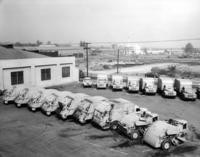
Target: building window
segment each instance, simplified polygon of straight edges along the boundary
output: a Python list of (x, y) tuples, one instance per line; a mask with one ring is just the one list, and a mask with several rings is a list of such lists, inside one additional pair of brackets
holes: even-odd
[(14, 71), (16, 72), (11, 72), (11, 85), (23, 84), (24, 82), (24, 80), (23, 71)]
[(67, 67), (62, 67), (62, 76), (63, 78), (68, 77), (70, 77), (70, 67), (69, 66)]
[(41, 79), (42, 81), (47, 80), (51, 80), (51, 69), (49, 68), (47, 69), (41, 69)]

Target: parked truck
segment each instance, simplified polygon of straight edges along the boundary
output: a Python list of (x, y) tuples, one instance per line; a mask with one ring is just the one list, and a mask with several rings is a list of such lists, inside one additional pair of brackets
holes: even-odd
[(194, 100), (192, 101), (196, 100), (197, 96), (195, 92), (192, 87), (192, 81), (188, 79), (175, 79), (175, 89), (177, 93), (183, 100)]
[(107, 88), (108, 80), (108, 76), (105, 74), (98, 74), (97, 77), (97, 83), (96, 87), (99, 88)]
[(143, 137), (144, 142), (145, 142), (153, 147), (157, 148), (161, 148), (164, 150), (169, 150), (172, 146), (176, 146), (181, 144), (185, 142), (188, 129), (188, 124), (186, 120), (172, 119), (170, 119), (166, 121), (160, 121), (160, 120), (155, 122), (150, 126), (147, 129), (144, 134), (144, 139)]
[(15, 86), (14, 86), (9, 89), (6, 89), (4, 92), (3, 97), (2, 97), (4, 105), (5, 104), (9, 104), (7, 103), (13, 102), (13, 104), (15, 100), (21, 92), (27, 88), (23, 86), (17, 86), (19, 87)]
[(27, 104), (30, 99), (30, 95), (29, 97), (31, 91), (33, 91), (33, 88), (29, 87), (30, 88), (25, 88), (19, 92), (19, 95), (15, 98), (14, 102), (15, 100), (16, 107), (20, 108), (22, 106)]
[(111, 88), (114, 90), (123, 90), (124, 86), (123, 80), (123, 76), (121, 75), (115, 75), (117, 74), (111, 76)]
[(139, 88), (140, 78), (136, 76), (127, 76), (126, 83), (126, 87), (129, 92), (139, 92)]
[(72, 93), (70, 94), (66, 94), (63, 98), (59, 100), (59, 107), (58, 112), (57, 112), (60, 117), (64, 120), (66, 120), (68, 117), (73, 115), (80, 104), (82, 100), (88, 96), (88, 95), (81, 93)]
[(158, 78), (158, 92), (164, 97), (170, 97), (175, 98), (176, 96), (176, 91), (174, 89), (174, 80), (173, 78), (165, 77), (162, 77)]
[(116, 131), (120, 132), (127, 136), (128, 137), (133, 140), (141, 140), (145, 131), (151, 124), (159, 119), (159, 118), (158, 114), (154, 113), (149, 112), (151, 111), (147, 111), (145, 112), (138, 112), (140, 113), (133, 112), (124, 116), (121, 120), (117, 122)]
[(84, 78), (82, 83), (83, 87), (92, 87), (93, 83), (91, 78), (90, 77), (86, 77)]
[(48, 116), (49, 116), (56, 111), (59, 106), (58, 99), (59, 101), (59, 96), (60, 92), (54, 89), (48, 89), (44, 91), (46, 92), (45, 93), (42, 106), (41, 105), (41, 110)]
[(92, 121), (94, 124), (98, 125), (101, 129), (106, 130), (111, 128), (114, 129), (116, 128), (117, 122), (121, 120), (121, 118), (125, 115), (133, 112), (138, 113), (136, 112), (141, 112), (141, 110), (139, 106), (127, 100), (120, 98), (116, 99), (114, 99), (112, 100), (106, 101), (100, 105), (95, 108), (94, 115)]
[(44, 102), (45, 96), (45, 89), (41, 88), (36, 88), (33, 93), (30, 94), (30, 98), (31, 97), (29, 101), (28, 102), (28, 108), (32, 111), (34, 112), (38, 109), (40, 109)]
[(105, 101), (107, 101), (107, 98), (100, 96), (89, 96), (85, 98), (80, 102), (80, 104), (74, 113), (74, 118), (78, 120), (81, 124), (83, 124), (92, 119), (93, 117), (94, 112), (95, 108), (99, 105), (103, 105), (101, 104)]
[(157, 91), (157, 87), (155, 81), (155, 79), (153, 78), (143, 77), (145, 78), (141, 78), (140, 83), (141, 88), (141, 92), (143, 92), (143, 94), (148, 94), (155, 95)]

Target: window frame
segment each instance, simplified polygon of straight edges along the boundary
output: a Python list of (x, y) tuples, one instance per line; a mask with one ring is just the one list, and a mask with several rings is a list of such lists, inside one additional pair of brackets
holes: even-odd
[(51, 68), (42, 68), (41, 71), (41, 81), (46, 81), (51, 80)]
[(22, 70), (18, 71), (13, 71), (10, 73), (11, 79), (11, 85), (25, 84), (24, 83), (24, 71)]
[[(62, 67), (62, 78), (67, 78), (71, 76), (71, 67), (70, 66), (64, 66)], [(66, 69), (68, 69), (66, 70)], [(65, 69), (65, 70), (64, 69)], [(68, 70), (68, 71), (67, 71)]]

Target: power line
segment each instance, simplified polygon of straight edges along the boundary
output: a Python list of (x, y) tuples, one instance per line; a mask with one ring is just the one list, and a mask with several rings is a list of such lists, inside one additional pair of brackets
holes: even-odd
[(127, 41), (115, 42), (89, 42), (92, 44), (117, 44), (132, 43), (153, 43), (168, 42), (172, 42), (187, 41), (196, 41), (200, 40), (200, 38), (190, 38), (186, 39), (176, 39), (162, 40), (153, 40), (147, 41), (149, 40), (145, 41), (131, 41), (131, 42), (129, 41), (125, 42)]

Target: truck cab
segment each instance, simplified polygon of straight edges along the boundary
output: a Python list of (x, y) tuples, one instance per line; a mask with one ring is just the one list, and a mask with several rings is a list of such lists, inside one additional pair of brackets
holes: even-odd
[(155, 95), (157, 91), (157, 86), (156, 86), (154, 78), (150, 78), (144, 77), (146, 78), (142, 78), (141, 81), (141, 90), (143, 93), (144, 94), (149, 95), (147, 94)]
[(90, 77), (86, 77), (84, 78), (82, 83), (83, 87), (92, 87), (93, 83), (91, 78)]
[(114, 100), (105, 101), (102, 105), (96, 107), (94, 113), (93, 120), (92, 120), (96, 125), (100, 126), (100, 128), (104, 130), (112, 128), (115, 129), (116, 126), (118, 122), (123, 116), (130, 113), (135, 112), (135, 113), (140, 112), (140, 107), (135, 104), (127, 100), (120, 98), (116, 99), (112, 99)]
[(64, 120), (68, 118), (68, 117), (73, 115), (76, 110), (83, 99), (88, 96), (88, 95), (81, 93), (74, 93), (72, 94), (66, 93), (64, 97), (63, 96), (62, 100), (59, 100), (59, 108), (57, 112), (60, 117)]
[(176, 79), (175, 82), (175, 88), (180, 97), (184, 100), (194, 100), (192, 101), (196, 100), (197, 96), (195, 92), (192, 87), (192, 81), (188, 79)]
[(46, 93), (44, 99), (43, 98), (43, 103), (41, 107), (42, 111), (48, 116), (49, 116), (56, 111), (59, 106), (58, 99), (59, 95), (59, 91), (51, 89), (49, 89), (44, 92)]
[(123, 90), (124, 86), (123, 80), (123, 76), (121, 75), (112, 75), (111, 86), (113, 90)]
[(87, 121), (92, 119), (93, 117), (94, 111), (97, 106), (102, 104), (105, 100), (106, 101), (108, 100), (104, 97), (100, 96), (89, 96), (85, 98), (80, 102), (80, 104), (74, 113), (73, 116), (82, 124), (86, 123)]
[(160, 92), (160, 94), (164, 97), (168, 97), (175, 98), (177, 93), (176, 92), (174, 89), (174, 79), (167, 77), (160, 77), (158, 80), (158, 92)]
[(19, 108), (23, 105), (27, 104), (30, 98), (29, 95), (29, 91), (30, 93), (32, 89), (30, 88), (24, 88), (24, 89), (20, 91), (18, 96), (16, 97), (15, 102), (16, 106)]
[(129, 92), (139, 92), (139, 86), (140, 78), (139, 77), (129, 76), (128, 75), (126, 82), (126, 87)]
[(98, 74), (97, 77), (97, 88), (107, 88), (108, 80), (108, 78), (106, 74)]
[(124, 116), (121, 121), (119, 121), (117, 126), (116, 129), (119, 132), (121, 132), (126, 136), (133, 140), (137, 140), (142, 139), (143, 135), (145, 131), (148, 127), (151, 124), (158, 120), (159, 118), (158, 114), (152, 113), (149, 111), (145, 111), (147, 112), (139, 113), (131, 113)]
[(18, 86), (13, 86), (12, 88), (8, 89), (5, 90), (2, 98), (5, 105), (6, 104), (7, 104), (11, 102), (14, 102), (16, 98), (20, 95), (20, 91), (21, 92), (27, 87), (22, 86), (16, 87)]

